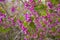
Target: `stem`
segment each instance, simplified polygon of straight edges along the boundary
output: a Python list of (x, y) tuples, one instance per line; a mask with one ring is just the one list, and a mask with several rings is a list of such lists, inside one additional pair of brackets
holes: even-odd
[(22, 30), (19, 32), (18, 32), (14, 39), (15, 40), (17, 39), (20, 34), (21, 32), (22, 34)]

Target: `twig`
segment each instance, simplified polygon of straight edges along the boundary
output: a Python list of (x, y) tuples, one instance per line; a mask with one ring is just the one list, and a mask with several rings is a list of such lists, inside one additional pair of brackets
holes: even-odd
[(14, 39), (15, 40), (17, 39), (20, 33), (22, 33), (22, 29), (20, 32), (18, 32)]

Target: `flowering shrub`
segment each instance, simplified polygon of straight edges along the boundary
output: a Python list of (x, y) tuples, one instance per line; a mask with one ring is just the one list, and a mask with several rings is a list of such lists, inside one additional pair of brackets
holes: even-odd
[[(7, 0), (0, 0), (0, 27), (1, 25), (0, 30), (3, 30), (1, 31), (0, 32), (1, 32), (5, 33), (3, 32), (7, 33), (13, 29), (15, 30), (13, 31), (16, 31), (15, 27), (16, 29), (18, 26), (19, 30), (23, 31), (22, 32), (23, 35), (24, 33), (23, 38), (21, 35), (22, 39), (20, 37), (20, 40), (60, 40), (60, 0), (30, 0), (26, 1), (20, 0), (9, 0), (11, 1)], [(19, 31), (18, 31), (19, 34), (21, 32)]]

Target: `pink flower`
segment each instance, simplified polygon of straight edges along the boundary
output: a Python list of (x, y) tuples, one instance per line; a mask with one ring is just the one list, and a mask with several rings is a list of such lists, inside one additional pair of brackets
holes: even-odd
[(37, 28), (41, 28), (43, 26), (39, 23), (41, 22), (37, 19), (35, 19), (34, 22)]
[(35, 0), (30, 0), (28, 1), (32, 3), (34, 1)]
[(24, 27), (23, 23), (19, 20), (17, 20), (17, 22), (19, 26), (22, 30), (24, 33), (25, 34), (27, 34), (27, 28)]
[(13, 12), (17, 11), (16, 10), (16, 7), (12, 7), (11, 10)]
[(27, 22), (31, 22), (32, 21), (31, 16), (33, 15), (26, 13), (25, 16), (25, 18)]
[(34, 6), (30, 6), (29, 10), (32, 11), (34, 11)]
[(53, 6), (51, 2), (47, 2), (47, 6), (50, 8), (53, 8)]
[(37, 38), (38, 37), (36, 33), (32, 35), (32, 38)]
[(60, 32), (60, 28), (57, 28), (57, 32)]
[(38, 0), (38, 2), (41, 2), (41, 0)]
[(25, 2), (24, 4), (25, 10), (26, 8), (29, 9), (30, 8), (30, 4), (29, 6), (28, 2)]
[(6, 15), (1, 13), (0, 14), (0, 22), (2, 22), (2, 19), (6, 17)]

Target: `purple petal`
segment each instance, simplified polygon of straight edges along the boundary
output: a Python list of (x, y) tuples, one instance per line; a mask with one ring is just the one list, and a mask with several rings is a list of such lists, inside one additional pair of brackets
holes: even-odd
[(6, 1), (4, 0), (0, 0), (0, 2)]
[(53, 8), (53, 6), (51, 2), (47, 2), (47, 4), (49, 8)]

